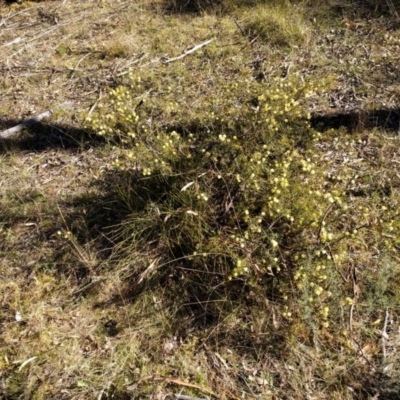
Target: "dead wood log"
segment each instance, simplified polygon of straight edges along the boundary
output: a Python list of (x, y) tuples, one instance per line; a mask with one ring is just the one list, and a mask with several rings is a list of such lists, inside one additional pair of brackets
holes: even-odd
[(25, 128), (34, 124), (46, 118), (48, 118), (53, 114), (53, 110), (48, 110), (25, 121), (13, 127), (7, 129), (1, 132), (0, 133), (0, 138), (2, 139), (6, 139), (20, 132)]

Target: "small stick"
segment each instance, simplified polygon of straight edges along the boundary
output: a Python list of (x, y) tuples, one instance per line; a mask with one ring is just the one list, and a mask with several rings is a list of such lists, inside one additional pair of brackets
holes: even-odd
[(211, 396), (218, 398), (219, 397), (209, 390), (198, 385), (189, 383), (181, 380), (180, 379), (176, 379), (166, 378), (165, 380), (166, 382), (171, 383), (182, 386), (188, 387), (195, 388), (210, 395)]
[(349, 319), (349, 329), (351, 333), (353, 329), (353, 324), (352, 326), (353, 321), (354, 305), (354, 298), (353, 301), (351, 305)]
[(96, 107), (98, 103), (101, 99), (102, 97), (102, 93), (100, 88), (99, 93), (99, 95), (97, 99), (93, 104), (90, 109), (86, 117), (87, 119), (90, 116)]
[(385, 318), (384, 325), (382, 331), (382, 341), (383, 355), (383, 359), (385, 360), (387, 355), (386, 350), (386, 340), (388, 336), (386, 331), (387, 329), (388, 320), (389, 316), (388, 308), (386, 308)]
[(356, 300), (357, 301), (359, 293), (359, 289), (357, 285), (357, 280), (355, 267), (353, 266), (352, 276), (353, 280), (353, 299), (350, 310), (349, 321), (349, 329), (351, 333), (353, 330), (353, 316), (355, 304)]
[(21, 131), (26, 127), (34, 124), (46, 118), (48, 118), (53, 114), (53, 110), (49, 110), (37, 115), (30, 119), (25, 121), (18, 125), (0, 132), (0, 139), (5, 139), (10, 137), (16, 134)]
[(240, 25), (239, 24), (238, 22), (234, 17), (233, 20), (237, 26), (238, 28), (241, 32), (244, 37), (247, 37), (246, 33), (244, 31)]
[(178, 400), (208, 400), (205, 398), (192, 397), (190, 396), (178, 394), (174, 394), (175, 399)]
[(320, 222), (318, 231), (317, 236), (320, 243), (321, 241), (321, 234), (322, 228), (324, 224), (324, 222), (327, 216), (333, 207), (333, 204), (330, 204), (322, 218)]
[(192, 53), (205, 46), (212, 42), (215, 39), (213, 38), (208, 40), (193, 47), (184, 53), (179, 56), (171, 58), (169, 58), (165, 60), (162, 62), (166, 64), (181, 59)]

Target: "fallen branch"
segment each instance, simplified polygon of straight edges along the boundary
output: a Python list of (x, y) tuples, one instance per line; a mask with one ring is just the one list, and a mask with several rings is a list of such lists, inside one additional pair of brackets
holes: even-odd
[(10, 137), (16, 134), (21, 131), (28, 126), (32, 125), (44, 119), (50, 117), (53, 113), (52, 109), (42, 113), (30, 119), (25, 121), (18, 125), (0, 132), (0, 137), (1, 139), (5, 139)]
[(169, 63), (183, 58), (190, 54), (207, 45), (213, 41), (215, 39), (213, 38), (212, 38), (191, 48), (187, 51), (179, 56), (163, 60), (163, 63)]

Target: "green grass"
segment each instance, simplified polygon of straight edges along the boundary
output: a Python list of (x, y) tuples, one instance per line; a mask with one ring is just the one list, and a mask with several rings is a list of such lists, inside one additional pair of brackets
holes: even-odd
[[(223, 1), (219, 3), (198, 1), (193, 8), (180, 1), (122, 1), (110, 2), (27, 2), (0, 7), (5, 27), (0, 38), (4, 50), (0, 56), (1, 79), (0, 126), (5, 128), (51, 107), (57, 110), (51, 120), (0, 144), (0, 398), (162, 399), (175, 393), (199, 398), (240, 399), (392, 399), (399, 397), (399, 213), (398, 90), (395, 76), (400, 38), (394, 14), (385, 3), (367, 2), (356, 9), (352, 2), (323, 2), (316, 8), (309, 2)], [(347, 126), (328, 130), (337, 118)], [(210, 39), (214, 39), (192, 53), (184, 53)], [(315, 116), (323, 117), (324, 124), (314, 127)]]

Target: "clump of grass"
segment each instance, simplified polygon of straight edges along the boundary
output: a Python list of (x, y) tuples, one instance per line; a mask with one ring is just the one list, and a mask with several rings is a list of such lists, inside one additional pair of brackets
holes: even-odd
[(105, 44), (104, 56), (112, 58), (126, 58), (132, 55), (134, 48), (133, 44), (131, 42), (128, 37), (119, 37), (118, 40), (111, 40)]
[(289, 48), (295, 46), (302, 46), (309, 42), (311, 35), (308, 22), (303, 20), (302, 9), (298, 8), (297, 12), (294, 10), (298, 7), (292, 4), (289, 8), (285, 3), (278, 3), (269, 5), (262, 4), (249, 10), (247, 14), (247, 21), (244, 26), (250, 37), (258, 38), (260, 40), (267, 43), (271, 46), (282, 48)]

